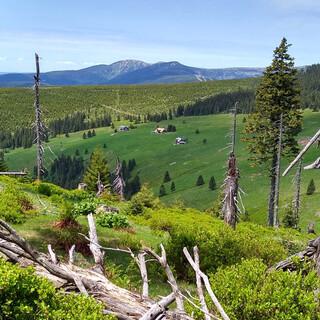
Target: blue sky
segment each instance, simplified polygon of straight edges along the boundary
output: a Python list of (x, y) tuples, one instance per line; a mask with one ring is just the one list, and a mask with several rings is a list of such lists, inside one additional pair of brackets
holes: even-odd
[(42, 71), (69, 69), (80, 69), (91, 65), (103, 63), (107, 64), (124, 59), (137, 59), (152, 63), (160, 61), (169, 61), (176, 60), (188, 65), (213, 68), (242, 66), (263, 67), (269, 64), (272, 58), (272, 51), (284, 35), (292, 45), (290, 52), (296, 59), (297, 66), (320, 62), (320, 0), (170, 0), (59, 0), (0, 0), (0, 72), (25, 72), (34, 70), (33, 55), (36, 50), (41, 57)]

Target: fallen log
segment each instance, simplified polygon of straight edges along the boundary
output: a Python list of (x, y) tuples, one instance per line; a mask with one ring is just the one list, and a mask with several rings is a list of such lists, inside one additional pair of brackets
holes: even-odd
[[(23, 266), (34, 266), (36, 274), (46, 278), (52, 282), (57, 288), (75, 288), (80, 292), (87, 293), (101, 302), (105, 305), (105, 314), (116, 314), (119, 319), (140, 319), (148, 313), (158, 303), (150, 299), (142, 299), (141, 295), (116, 286), (102, 274), (100, 268), (90, 269), (85, 269), (77, 266), (69, 262), (65, 263), (58, 260), (50, 246), (50, 254), (41, 253), (36, 250), (24, 239), (20, 236), (5, 222), (0, 219), (0, 252), (10, 260)], [(166, 319), (174, 318), (184, 320), (188, 320), (193, 319), (186, 315), (174, 310), (165, 314)], [(97, 253), (97, 245), (93, 250)], [(100, 263), (100, 259), (95, 259), (95, 261)], [(73, 256), (72, 251), (69, 255)], [(156, 318), (147, 318), (151, 320)], [(69, 259), (73, 262), (73, 258)]]

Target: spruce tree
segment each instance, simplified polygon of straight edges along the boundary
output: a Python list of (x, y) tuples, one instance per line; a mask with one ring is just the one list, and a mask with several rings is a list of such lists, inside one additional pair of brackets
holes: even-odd
[(96, 136), (96, 133), (94, 128), (92, 132), (92, 137)]
[(100, 149), (96, 149), (91, 155), (89, 164), (87, 168), (86, 169), (83, 180), (87, 185), (87, 190), (90, 191), (96, 191), (97, 189), (97, 183), (99, 176), (102, 183), (105, 187), (109, 187), (109, 183), (110, 175), (108, 166), (106, 158), (105, 158), (103, 153)]
[(90, 138), (92, 137), (92, 134), (90, 129), (87, 134), (87, 137)]
[(168, 171), (166, 171), (164, 177), (163, 182), (165, 183), (171, 181), (171, 179), (170, 175)]
[(165, 196), (166, 194), (165, 186), (163, 185), (161, 185), (160, 188), (159, 193), (159, 197)]
[(214, 176), (212, 176), (209, 181), (209, 189), (211, 190), (215, 190), (216, 188), (216, 182)]
[(87, 136), (85, 132), (83, 134), (83, 139), (87, 139)]
[(276, 169), (277, 159), (277, 149), (279, 137), (279, 126), (281, 115), (283, 119), (282, 134), (282, 150), (281, 154), (288, 157), (298, 152), (298, 146), (295, 137), (301, 130), (302, 118), (300, 107), (300, 91), (297, 78), (297, 71), (294, 66), (294, 59), (287, 53), (290, 46), (284, 37), (279, 46), (274, 51), (274, 57), (270, 66), (266, 68), (256, 93), (256, 106), (254, 111), (247, 118), (245, 129), (248, 148), (251, 154), (251, 159), (254, 164), (268, 164), (269, 168), (270, 184), (270, 188), (268, 218), (269, 225), (273, 226), (274, 220), (277, 173)]
[(204, 184), (205, 183), (203, 178), (201, 174), (197, 179), (196, 184), (196, 186), (200, 186)]
[(176, 189), (174, 181), (172, 181), (170, 189), (171, 189), (171, 192), (174, 192)]
[(308, 185), (306, 194), (308, 195), (312, 195), (315, 191), (316, 189), (315, 184), (313, 179), (311, 179)]

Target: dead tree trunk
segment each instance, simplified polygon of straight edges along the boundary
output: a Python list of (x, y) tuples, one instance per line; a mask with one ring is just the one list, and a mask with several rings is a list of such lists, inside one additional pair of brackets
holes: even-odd
[(273, 226), (278, 228), (279, 224), (278, 214), (279, 210), (279, 203), (280, 183), (280, 169), (281, 161), (282, 145), (283, 125), (283, 115), (282, 113), (280, 117), (279, 130), (278, 140), (277, 149), (277, 156), (276, 160), (275, 177), (275, 182), (274, 207), (273, 222)]
[(300, 159), (297, 169), (296, 175), (295, 178), (295, 194), (293, 204), (293, 211), (294, 219), (295, 223), (294, 228), (297, 228), (298, 226), (299, 217), (301, 201), (300, 199), (301, 195), (301, 181), (302, 163), (302, 159)]
[(120, 161), (118, 157), (115, 171), (114, 172), (114, 179), (112, 185), (113, 191), (120, 196), (121, 200), (124, 200), (125, 188), (125, 182), (122, 175), (122, 166)]
[(224, 197), (222, 211), (225, 223), (229, 225), (234, 229), (235, 229), (237, 221), (238, 209), (237, 203), (238, 189), (239, 171), (236, 165), (235, 146), (236, 129), (237, 103), (236, 103), (235, 107), (233, 124), (232, 137), (232, 142), (231, 151), (229, 155), (227, 167), (228, 167), (227, 172), (227, 176), (224, 182)]
[(35, 83), (34, 82), (35, 100), (34, 104), (35, 110), (35, 124), (34, 124), (36, 135), (36, 141), (37, 159), (36, 164), (37, 162), (37, 178), (40, 182), (44, 169), (43, 164), (43, 156), (44, 152), (43, 143), (45, 132), (45, 128), (43, 124), (41, 119), (40, 96), (39, 90), (40, 82), (40, 74), (39, 57), (37, 53), (35, 53), (36, 71), (36, 73), (34, 77)]

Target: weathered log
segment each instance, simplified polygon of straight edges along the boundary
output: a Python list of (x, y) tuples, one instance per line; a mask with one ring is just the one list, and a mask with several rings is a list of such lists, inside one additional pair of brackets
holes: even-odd
[(315, 169), (320, 169), (320, 157), (311, 164), (304, 167), (304, 170)]
[(316, 269), (319, 276), (320, 276), (320, 237), (315, 238), (317, 239), (311, 240), (309, 241), (307, 246), (305, 250), (299, 252), (278, 263), (269, 270), (277, 270), (292, 271), (296, 270), (296, 264), (293, 260), (298, 259), (302, 262), (303, 261), (312, 259), (315, 263)]
[[(106, 313), (117, 315), (119, 319), (131, 319), (135, 320), (145, 316), (148, 312), (157, 303), (149, 299), (142, 300), (140, 295), (119, 287), (115, 285), (110, 281), (98, 270), (81, 268), (68, 262), (66, 263), (57, 261), (57, 264), (53, 263), (48, 255), (39, 252), (32, 248), (28, 242), (17, 234), (8, 224), (0, 219), (0, 252), (11, 260), (23, 266), (33, 266), (36, 273), (48, 279), (58, 288), (71, 288), (76, 289), (85, 294), (87, 293), (103, 303), (106, 307)], [(184, 320), (190, 320), (189, 315), (183, 314), (178, 310), (173, 310), (166, 313), (167, 318), (178, 318)], [(92, 247), (95, 253), (97, 248)]]

